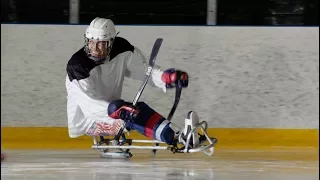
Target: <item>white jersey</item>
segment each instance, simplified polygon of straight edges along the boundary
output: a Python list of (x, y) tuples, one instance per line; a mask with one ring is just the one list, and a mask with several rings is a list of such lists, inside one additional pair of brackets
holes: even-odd
[[(122, 88), (125, 76), (131, 78), (138, 80), (144, 80), (145, 74), (147, 70), (148, 62), (140, 50), (133, 46), (125, 39), (120, 37), (116, 37), (110, 56), (110, 61), (106, 61), (105, 63), (98, 65), (86, 55), (83, 48), (74, 54), (69, 61), (66, 68), (67, 72), (66, 82), (67, 98), (67, 110), (69, 137), (74, 138), (85, 134), (95, 121), (100, 121), (113, 123), (115, 120), (108, 116), (108, 106), (110, 101), (121, 98)], [(155, 65), (151, 75), (149, 83), (166, 91), (165, 83), (161, 79), (163, 71), (161, 70), (159, 66)]]

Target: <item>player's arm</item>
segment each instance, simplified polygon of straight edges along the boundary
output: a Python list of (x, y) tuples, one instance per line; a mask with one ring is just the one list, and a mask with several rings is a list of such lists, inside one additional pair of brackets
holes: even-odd
[[(131, 53), (127, 63), (127, 69), (126, 76), (133, 79), (138, 80), (143, 80), (145, 77), (147, 70), (148, 65), (148, 61), (145, 55), (143, 54), (141, 50), (136, 47), (134, 47), (134, 49), (132, 53)], [(148, 81), (148, 84), (157, 87), (161, 89), (165, 92), (166, 90), (165, 84), (161, 79), (163, 72), (160, 67), (156, 64), (155, 63), (152, 73), (150, 77), (151, 81)]]
[[(168, 69), (164, 71), (163, 71), (159, 65), (155, 64), (152, 72), (151, 77), (152, 81), (148, 81), (149, 84), (159, 88), (163, 90), (165, 93), (167, 88), (173, 88), (176, 81), (181, 81), (181, 85), (184, 87), (188, 87), (188, 77), (187, 73), (173, 68)], [(141, 50), (136, 47), (135, 46), (134, 50), (129, 58), (127, 65), (127, 77), (128, 77), (139, 80), (143, 80), (147, 71), (148, 63), (148, 61), (146, 57), (142, 52)], [(178, 77), (177, 78), (177, 73), (178, 72), (182, 75)]]

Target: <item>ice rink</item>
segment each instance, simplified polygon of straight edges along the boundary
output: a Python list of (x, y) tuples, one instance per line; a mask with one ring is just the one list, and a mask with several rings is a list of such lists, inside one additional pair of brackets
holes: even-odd
[(50, 151), (46, 150), (26, 150), (22, 151), (14, 150), (3, 150), (6, 154), (6, 159), (1, 166), (1, 179), (10, 180), (50, 180), (54, 179), (63, 180), (164, 180), (210, 180), (208, 179), (218, 180), (315, 180), (319, 179), (319, 161), (318, 151), (313, 149), (303, 150), (296, 149), (284, 150), (230, 150), (216, 149), (215, 154), (209, 157), (202, 153), (194, 154), (175, 154), (165, 151), (159, 151), (155, 157), (151, 156), (150, 151), (140, 150), (132, 150), (134, 156), (130, 159), (102, 159), (96, 150), (54, 150)]

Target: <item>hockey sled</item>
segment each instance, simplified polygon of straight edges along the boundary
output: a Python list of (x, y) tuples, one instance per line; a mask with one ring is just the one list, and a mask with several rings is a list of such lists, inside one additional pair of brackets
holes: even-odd
[[(133, 149), (138, 149), (151, 150), (152, 155), (155, 155), (157, 150), (165, 150), (170, 151), (173, 153), (195, 153), (202, 152), (209, 156), (211, 156), (214, 152), (214, 147), (217, 142), (216, 138), (209, 137), (207, 133), (207, 128), (208, 126), (206, 121), (202, 121), (195, 126), (186, 136), (187, 137), (186, 141), (186, 145), (177, 143), (177, 145), (169, 145), (159, 146), (160, 144), (164, 144), (166, 143), (155, 140), (141, 140), (127, 139), (123, 133), (121, 140), (113, 139), (106, 139), (102, 136), (98, 137), (93, 137), (94, 144), (92, 146), (93, 149), (97, 149), (101, 153), (101, 157), (106, 158), (129, 158), (133, 156), (130, 150)], [(190, 141), (192, 133), (198, 130), (199, 128), (202, 134), (199, 133), (199, 145), (190, 149)], [(152, 143), (156, 145), (151, 146), (147, 145)], [(111, 150), (119, 150), (115, 152), (111, 152)], [(139, 143), (139, 145), (134, 145), (135, 143)], [(180, 148), (177, 146), (182, 146)]]
[[(103, 136), (93, 137), (93, 142), (92, 149), (96, 149), (101, 152), (101, 157), (106, 158), (128, 158), (132, 157), (131, 149), (147, 149), (151, 150), (152, 154), (155, 155), (157, 150), (165, 150), (170, 151), (174, 153), (195, 153), (202, 152), (209, 156), (211, 156), (214, 152), (214, 147), (217, 142), (217, 139), (208, 136), (207, 131), (208, 125), (206, 121), (203, 121), (195, 125), (191, 131), (186, 135), (185, 144), (179, 143), (172, 145), (168, 145), (163, 142), (155, 140), (141, 140), (127, 139), (124, 132), (123, 132), (126, 125), (130, 120), (126, 120), (123, 128), (119, 132), (113, 139), (105, 139)], [(155, 42), (153, 47), (149, 61), (148, 67), (148, 71), (146, 73), (146, 77), (144, 82), (140, 88), (136, 96), (133, 101), (133, 106), (136, 105), (146, 85), (153, 69), (155, 63), (156, 57), (158, 53), (163, 40), (162, 38), (158, 38)], [(167, 118), (170, 121), (176, 109), (179, 102), (182, 88), (180, 84), (176, 82), (176, 89), (175, 100), (172, 108)], [(193, 143), (190, 142), (193, 133), (200, 129), (202, 134), (199, 133), (199, 144), (195, 147), (189, 146)], [(139, 143), (139, 145), (134, 145), (135, 143)], [(146, 144), (155, 144), (152, 146)], [(165, 144), (162, 146), (158, 146), (161, 144)], [(115, 152), (111, 152), (112, 150), (116, 150)], [(177, 76), (181, 76), (178, 73)]]

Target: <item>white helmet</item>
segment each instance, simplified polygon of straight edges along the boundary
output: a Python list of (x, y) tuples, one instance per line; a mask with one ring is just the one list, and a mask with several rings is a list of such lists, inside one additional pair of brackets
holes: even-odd
[(89, 49), (88, 44), (89, 40), (103, 41), (107, 41), (108, 47), (106, 48), (110, 48), (110, 50), (106, 57), (104, 59), (108, 57), (109, 59), (109, 55), (115, 38), (117, 34), (116, 31), (115, 26), (112, 20), (109, 19), (96, 17), (95, 19), (91, 21), (90, 25), (87, 27), (85, 35), (85, 52), (87, 53), (88, 57), (96, 61), (101, 60), (96, 58), (91, 55)]

